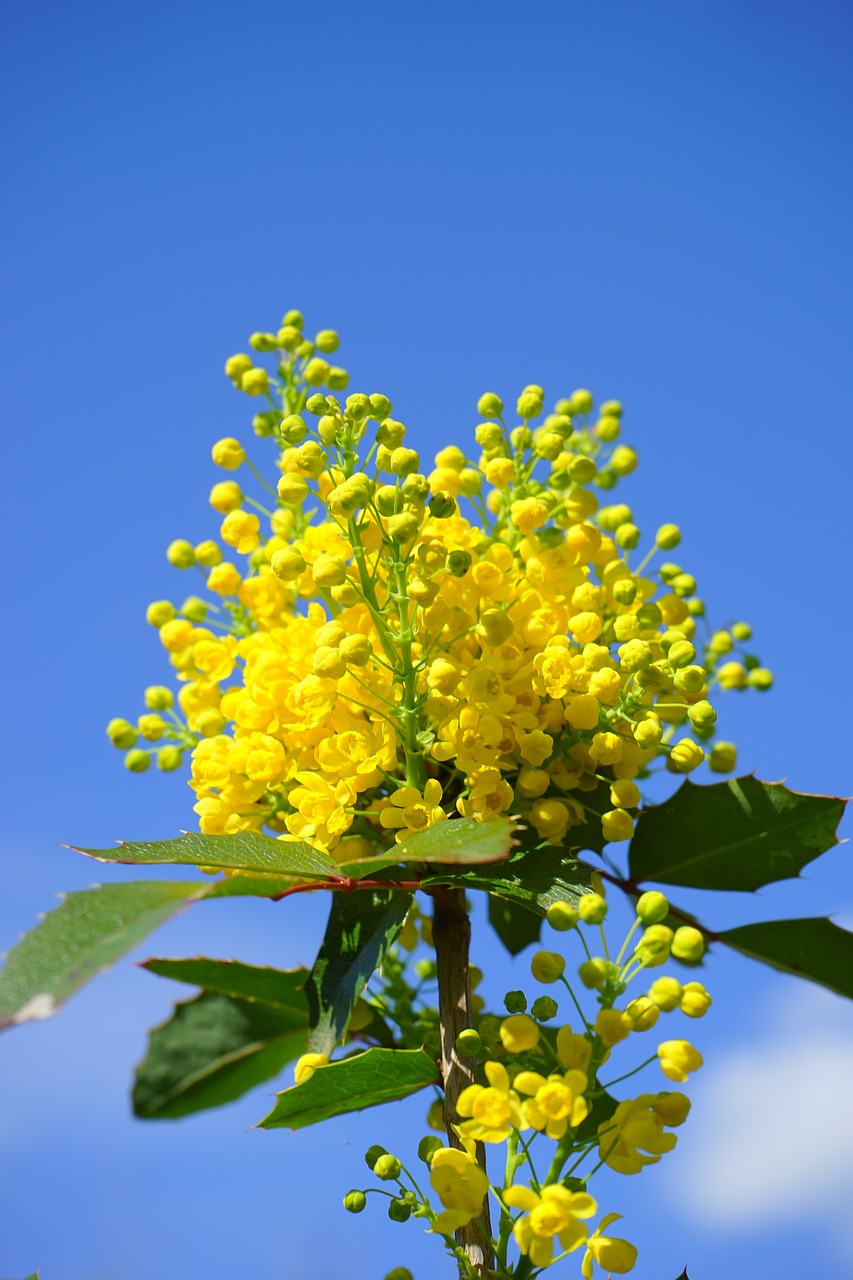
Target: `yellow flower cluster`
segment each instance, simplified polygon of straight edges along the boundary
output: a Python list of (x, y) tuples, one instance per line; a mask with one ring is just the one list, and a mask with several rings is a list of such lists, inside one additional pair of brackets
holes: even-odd
[[(496, 394), (481, 396), (472, 454), (453, 444), (437, 451), (432, 468), (423, 465), (384, 394), (336, 396), (348, 377), (323, 358), (338, 347), (337, 335), (327, 329), (307, 340), (300, 313), (288, 311), (278, 332), (252, 335), (252, 352), (274, 355), (273, 373), (242, 352), (226, 361), (226, 373), (238, 390), (267, 402), (253, 429), (278, 444), (278, 482), (266, 482), (235, 438), (215, 443), (212, 462), (233, 476), (249, 471), (261, 486), (260, 497), (249, 496), (235, 477), (214, 484), (209, 502), (222, 518), (218, 540), (172, 542), (167, 555), (176, 568), (201, 570), (211, 598), (154, 602), (147, 612), (181, 684), (168, 724), (155, 716), (113, 721), (107, 730), (132, 769), (144, 769), (153, 755), (137, 739), (169, 738), (156, 762), (169, 769), (192, 747), (192, 786), (203, 833), (266, 829), (350, 859), (458, 815), (479, 821), (518, 815), (547, 843), (572, 842), (571, 830), (594, 817), (608, 842), (631, 837), (642, 781), (657, 764), (684, 774), (701, 764), (715, 727), (714, 690), (767, 687), (771, 678), (750, 655), (734, 652), (750, 635), (745, 623), (712, 634), (698, 649), (697, 622), (705, 613), (690, 573), (657, 559), (681, 540), (676, 525), (663, 524), (638, 558), (642, 536), (628, 506), (598, 499), (637, 466), (637, 453), (621, 442), (622, 405), (607, 401), (595, 414), (591, 394), (578, 390), (545, 415), (543, 388), (528, 385), (517, 399), (515, 425)], [(736, 758), (731, 744), (717, 743), (706, 756), (712, 770), (730, 771)]]

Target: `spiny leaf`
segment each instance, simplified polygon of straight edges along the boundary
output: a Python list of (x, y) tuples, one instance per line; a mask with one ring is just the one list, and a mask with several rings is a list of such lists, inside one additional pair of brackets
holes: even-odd
[(310, 972), (304, 967), (283, 971), (268, 967), (253, 966), (234, 960), (221, 960), (201, 957), (183, 959), (151, 958), (140, 965), (155, 974), (200, 987), (207, 991), (274, 1006), (279, 1009), (307, 1014), (307, 1000), (303, 989)]
[(591, 869), (561, 849), (553, 846), (517, 850), (508, 860), (494, 867), (459, 870), (451, 869), (446, 872), (434, 873), (422, 879), (422, 888), (440, 884), (457, 886), (469, 889), (480, 889), (518, 903), (542, 917), (552, 902), (563, 900), (575, 902), (582, 894), (589, 891)]
[(206, 991), (192, 1000), (176, 1005), (171, 1019), (152, 1031), (146, 1056), (137, 1071), (132, 1097), (135, 1115), (147, 1119), (174, 1119), (236, 1099), (251, 1088), (274, 1075), (305, 1051), (308, 1026), (308, 1008), (303, 992), (301, 1008), (286, 1009)]
[(809, 980), (853, 1000), (853, 933), (840, 928), (827, 918), (815, 917), (749, 924), (725, 931), (718, 935), (720, 941), (745, 955), (759, 960), (775, 968)]
[(198, 833), (186, 833), (177, 838), (156, 842), (122, 842), (114, 849), (95, 850), (83, 848), (75, 850), (103, 862), (149, 864), (184, 864), (246, 870), (307, 879), (340, 878), (340, 869), (331, 857), (303, 841), (280, 840), (257, 832), (242, 831), (229, 835), (206, 835)]
[(843, 812), (844, 801), (831, 797), (799, 794), (778, 783), (765, 783), (749, 776), (701, 787), (687, 780), (671, 798), (640, 813), (629, 854), (631, 876), (636, 883), (650, 880), (696, 888), (751, 891), (774, 881), (797, 877), (805, 865), (838, 842), (835, 832)]
[[(474, 865), (498, 862), (507, 858), (514, 842), (514, 824), (507, 819), (481, 824), (468, 819), (459, 818), (440, 822), (389, 849), (387, 854), (338, 866), (338, 873), (354, 879), (365, 879), (404, 863), (414, 862), (429, 865)], [(406, 874), (401, 871), (401, 875), (393, 878), (401, 878)]]
[(356, 893), (334, 893), (324, 940), (305, 988), (309, 1003), (311, 1027), (309, 1046), (313, 1052), (329, 1054), (343, 1033), (356, 1000), (399, 932), (411, 903), (411, 893), (363, 890)]
[(202, 883), (141, 881), (128, 884), (109, 885), (71, 893), (11, 950), (0, 976), (0, 1028), (50, 1016), (75, 991), (140, 943), (150, 932), (189, 904), (211, 894), (213, 885)]
[(278, 1094), (275, 1107), (260, 1123), (259, 1127), (268, 1129), (278, 1127), (301, 1128), (337, 1115), (405, 1097), (427, 1086), (439, 1084), (441, 1079), (437, 1064), (421, 1049), (405, 1050), (371, 1048), (363, 1053), (317, 1068), (306, 1082)]

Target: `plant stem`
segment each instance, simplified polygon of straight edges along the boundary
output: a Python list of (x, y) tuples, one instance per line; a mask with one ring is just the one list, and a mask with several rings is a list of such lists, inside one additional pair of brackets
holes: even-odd
[[(462, 1144), (453, 1127), (458, 1122), (457, 1101), (462, 1091), (475, 1081), (473, 1064), (459, 1057), (456, 1050), (456, 1040), (460, 1032), (471, 1027), (469, 979), (470, 922), (466, 910), (463, 890), (438, 887), (430, 891), (434, 899), (433, 940), (436, 951), (442, 1064), (445, 1092), (445, 1121), (449, 1145), (460, 1148)], [(480, 1222), (474, 1219), (456, 1232), (457, 1243), (464, 1249), (468, 1265), (459, 1264), (460, 1277), (471, 1273), (485, 1279), (495, 1266), (491, 1240), (489, 1202), (485, 1198)], [(485, 1148), (477, 1143), (476, 1155), (479, 1164), (485, 1169)]]

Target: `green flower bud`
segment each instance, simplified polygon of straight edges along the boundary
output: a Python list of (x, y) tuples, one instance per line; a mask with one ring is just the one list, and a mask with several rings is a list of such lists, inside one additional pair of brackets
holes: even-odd
[(185, 540), (178, 539), (170, 543), (166, 552), (167, 559), (175, 567), (179, 569), (187, 569), (195, 565), (195, 550), (192, 544)]
[(474, 433), (476, 442), (486, 451), (497, 449), (504, 446), (504, 438), (502, 429), (498, 423), (481, 423), (475, 429)]
[(204, 621), (208, 612), (208, 603), (203, 599), (198, 597), (190, 596), (184, 600), (179, 612), (182, 616), (195, 623), (200, 623)]
[(549, 1021), (557, 1015), (558, 1009), (558, 1004), (553, 998), (546, 996), (539, 996), (533, 1003), (531, 1007), (531, 1013), (538, 1021), (543, 1022)]
[(579, 917), (577, 907), (566, 901), (556, 901), (549, 906), (546, 913), (546, 919), (549, 925), (555, 930), (561, 932), (570, 930), (576, 926)]
[(149, 768), (151, 760), (150, 755), (147, 751), (139, 749), (132, 749), (125, 754), (124, 763), (126, 768), (133, 772), (144, 772)]
[(747, 680), (749, 686), (759, 691), (766, 691), (773, 685), (773, 675), (771, 671), (765, 668), (757, 667), (750, 671)]
[(582, 963), (578, 969), (579, 976), (584, 986), (588, 989), (597, 989), (604, 985), (608, 978), (610, 967), (607, 961), (600, 957), (596, 957)]
[(636, 904), (636, 913), (639, 919), (646, 925), (658, 924), (665, 920), (669, 912), (669, 903), (665, 895), (657, 891), (647, 891), (641, 895)]
[(611, 415), (602, 415), (596, 424), (594, 430), (598, 439), (605, 443), (612, 443), (618, 439), (621, 429), (621, 425), (619, 419)]
[(339, 367), (334, 366), (329, 369), (326, 381), (328, 388), (333, 391), (340, 391), (345, 390), (349, 383), (349, 375), (346, 370)]
[(388, 469), (394, 474), (404, 476), (417, 472), (420, 464), (420, 459), (417, 451), (404, 447), (396, 447), (392, 452)]
[(679, 669), (675, 672), (674, 681), (676, 688), (686, 693), (698, 693), (704, 686), (708, 675), (703, 667), (696, 665), (691, 665)]
[(273, 572), (284, 581), (292, 581), (301, 576), (306, 570), (306, 562), (300, 553), (293, 548), (287, 547), (274, 552), (270, 562)]
[(500, 397), (494, 393), (484, 393), (477, 402), (477, 411), (481, 417), (488, 419), (500, 418), (503, 412), (503, 403)]
[(126, 720), (119, 718), (114, 718), (107, 724), (106, 732), (113, 746), (123, 750), (134, 746), (137, 740), (138, 733), (136, 728)]
[(636, 615), (643, 629), (648, 630), (656, 629), (661, 625), (662, 619), (662, 614), (660, 609), (655, 603), (646, 603), (640, 607)]
[(481, 1020), (479, 1024), (478, 1029), (481, 1038), (485, 1044), (491, 1047), (500, 1043), (500, 1032), (501, 1020), (491, 1014)]
[(637, 546), (641, 537), (641, 531), (635, 524), (627, 522), (620, 525), (615, 532), (614, 537), (617, 544), (621, 548), (630, 550)]
[(717, 773), (730, 773), (735, 769), (737, 760), (737, 749), (734, 743), (719, 741), (712, 747), (708, 756), (708, 763), (711, 770)]
[[(341, 584), (345, 582), (347, 574), (346, 562), (338, 557), (324, 553), (318, 556), (311, 568), (312, 576), (316, 585), (320, 587), (329, 587)], [(284, 551), (274, 554), (273, 563), (279, 554), (283, 555)], [(274, 572), (278, 572), (275, 567), (275, 562), (273, 565)]]
[(436, 1151), (442, 1149), (443, 1145), (441, 1139), (435, 1136), (430, 1135), (422, 1138), (419, 1143), (417, 1150), (418, 1157), (424, 1163), (429, 1166)]
[(445, 519), (455, 514), (457, 510), (457, 504), (454, 498), (450, 494), (440, 491), (431, 497), (428, 504), (431, 517), (437, 519)]
[[(307, 427), (303, 418), (298, 415), (289, 415), (282, 420), (280, 427), (280, 434), (285, 443), (292, 446), (299, 445), (304, 439), (307, 432)], [(327, 407), (325, 400), (323, 400), (322, 413)]]
[(525, 1013), (527, 1009), (527, 999), (523, 992), (519, 990), (506, 992), (503, 1003), (510, 1014), (516, 1014)]
[(371, 411), (371, 406), (369, 397), (365, 394), (361, 393), (354, 393), (346, 398), (346, 416), (353, 421), (357, 422), (361, 421), (369, 416)]
[(717, 714), (711, 703), (703, 699), (692, 705), (688, 711), (688, 716), (693, 726), (698, 730), (708, 730), (713, 726), (717, 718)]
[(568, 474), (573, 483), (582, 485), (590, 482), (595, 476), (597, 472), (597, 465), (593, 459), (583, 456), (576, 456), (570, 463), (568, 467)]
[(445, 568), (456, 578), (462, 578), (469, 570), (473, 561), (472, 556), (468, 552), (456, 550), (450, 553), (447, 557)]
[(617, 604), (624, 606), (628, 606), (633, 603), (637, 592), (637, 585), (633, 578), (628, 577), (616, 580), (611, 589), (614, 599)]
[(603, 402), (600, 408), (600, 414), (605, 415), (612, 416), (617, 418), (621, 418), (623, 407), (620, 401), (614, 400)]
[(158, 769), (165, 772), (169, 772), (179, 768), (182, 762), (183, 754), (179, 748), (174, 746), (165, 746), (158, 751), (156, 758), (156, 764)]
[(261, 438), (267, 438), (274, 435), (280, 423), (280, 415), (273, 412), (263, 412), (255, 415), (252, 419), (252, 427), (255, 434)]
[(655, 545), (660, 549), (668, 551), (678, 546), (681, 540), (681, 532), (678, 526), (670, 523), (662, 525), (658, 530), (655, 539)]
[(401, 511), (404, 500), (401, 489), (393, 485), (384, 485), (377, 488), (374, 495), (374, 500), (378, 510), (382, 516), (390, 516)]
[(476, 1057), (484, 1048), (482, 1039), (476, 1030), (468, 1028), (460, 1032), (456, 1039), (456, 1050), (461, 1056)]
[(315, 416), (319, 416), (327, 412), (328, 406), (328, 401), (326, 397), (320, 393), (316, 393), (307, 398), (305, 407), (308, 412)]
[(670, 585), (671, 589), (676, 596), (683, 598), (694, 594), (697, 588), (696, 578), (687, 573), (681, 573), (672, 578)]
[(394, 1267), (384, 1278), (384, 1280), (413, 1280), (412, 1274), (406, 1267)]
[(674, 667), (679, 668), (686, 667), (693, 664), (696, 654), (696, 650), (692, 643), (686, 640), (679, 640), (671, 645), (668, 652), (668, 661)]
[(566, 412), (570, 414), (585, 414), (591, 412), (593, 405), (593, 398), (590, 392), (584, 389), (579, 389), (574, 391), (569, 399)]
[(536, 453), (545, 460), (552, 461), (556, 460), (563, 451), (564, 443), (562, 437), (556, 432), (540, 429), (534, 435), (534, 445)]
[(363, 1211), (366, 1205), (366, 1196), (362, 1191), (354, 1189), (348, 1192), (343, 1199), (343, 1204), (346, 1210), (351, 1213), (357, 1214)]
[(530, 966), (532, 975), (536, 981), (546, 984), (550, 984), (560, 979), (565, 969), (565, 961), (563, 957), (556, 953), (545, 951), (539, 951), (532, 957)]
[(258, 352), (268, 352), (276, 349), (276, 338), (274, 334), (255, 332), (249, 338), (249, 344), (252, 349)]
[(672, 940), (674, 935), (673, 930), (662, 924), (654, 924), (647, 927), (634, 949), (634, 953), (645, 967), (656, 967), (665, 963), (669, 957)]
[(154, 711), (162, 711), (173, 707), (174, 699), (172, 691), (168, 688), (164, 686), (150, 686), (144, 690), (144, 702), (147, 709)]
[(323, 359), (317, 357), (309, 360), (303, 371), (303, 376), (304, 380), (308, 385), (317, 387), (321, 386), (326, 382), (330, 369), (330, 365)]
[(380, 422), (389, 417), (392, 411), (392, 405), (390, 399), (386, 396), (379, 393), (374, 393), (369, 396), (371, 407), (371, 415), (375, 421)]
[(703, 956), (705, 949), (705, 942), (702, 933), (697, 929), (691, 926), (683, 926), (676, 930), (671, 943), (671, 953), (675, 958), (687, 963), (697, 963)]
[(609, 463), (609, 468), (618, 476), (626, 476), (635, 470), (638, 462), (637, 454), (633, 449), (625, 445), (620, 445), (613, 451)]
[(607, 903), (601, 895), (596, 893), (583, 894), (578, 902), (578, 912), (581, 920), (585, 923), (593, 925), (600, 925), (607, 916)]
[(377, 1144), (370, 1147), (365, 1154), (365, 1162), (370, 1169), (373, 1170), (378, 1159), (388, 1154), (385, 1148)]
[(301, 336), (301, 340), (297, 345), (295, 349), (296, 355), (300, 358), (306, 360), (313, 354), (315, 348), (313, 342)]
[(240, 381), (240, 389), (245, 393), (251, 396), (264, 395), (269, 387), (269, 375), (265, 369), (256, 367), (251, 369), (244, 373)]
[(517, 427), (510, 432), (510, 439), (513, 449), (518, 450), (525, 450), (531, 448), (533, 441), (533, 434), (528, 427)]
[(388, 521), (388, 531), (392, 539), (404, 543), (413, 540), (418, 534), (420, 527), (420, 522), (411, 512), (404, 512), (397, 515), (391, 516)]
[(401, 422), (388, 418), (381, 423), (376, 432), (377, 443), (392, 451), (401, 446), (406, 434), (406, 427)]
[(319, 350), (327, 354), (333, 352), (339, 348), (339, 336), (336, 331), (330, 330), (324, 330), (317, 333), (314, 340), (315, 347)]
[(378, 1157), (372, 1167), (375, 1175), (383, 1181), (398, 1180), (402, 1167), (400, 1161), (394, 1156), (386, 1152)]
[(401, 488), (405, 501), (411, 503), (420, 503), (425, 502), (429, 495), (429, 483), (427, 477), (420, 473), (414, 473), (405, 476), (402, 483)]
[(749, 624), (741, 622), (735, 622), (731, 628), (731, 634), (734, 639), (739, 642), (744, 642), (749, 640), (752, 635), (752, 630)]
[(387, 1212), (389, 1219), (395, 1222), (404, 1222), (408, 1220), (411, 1215), (412, 1211), (411, 1207), (400, 1198), (389, 1201)]
[(299, 344), (301, 340), (301, 333), (298, 327), (291, 325), (283, 325), (278, 331), (276, 335), (276, 345), (283, 350), (290, 351), (296, 348)]
[(524, 389), (517, 402), (517, 414), (524, 419), (531, 419), (537, 417), (542, 412), (543, 400), (543, 395), (541, 387), (531, 386)]

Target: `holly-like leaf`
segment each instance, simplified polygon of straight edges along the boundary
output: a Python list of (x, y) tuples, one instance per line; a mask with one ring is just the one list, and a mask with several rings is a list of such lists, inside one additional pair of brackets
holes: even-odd
[(355, 1002), (397, 935), (411, 904), (411, 893), (377, 890), (334, 893), (324, 940), (305, 988), (309, 1003), (311, 1027), (309, 1046), (313, 1052), (329, 1054), (344, 1032)]
[(493, 867), (465, 869), (430, 874), (422, 879), (423, 889), (433, 885), (449, 885), (472, 889), (480, 889), (517, 903), (540, 916), (544, 915), (551, 903), (560, 900), (575, 902), (584, 893), (589, 892), (591, 868), (556, 846), (518, 849), (508, 860)]
[(488, 910), (490, 923), (511, 956), (518, 954), (531, 944), (540, 940), (542, 917), (525, 906), (490, 894)]
[(775, 968), (809, 980), (853, 1000), (853, 933), (840, 928), (827, 918), (817, 917), (749, 924), (725, 931), (718, 935), (719, 940), (743, 954), (759, 960)]
[(302, 1128), (337, 1115), (405, 1097), (423, 1088), (441, 1083), (438, 1066), (422, 1049), (404, 1050), (372, 1048), (360, 1054), (317, 1068), (306, 1082), (278, 1094), (276, 1106), (257, 1126), (267, 1129), (279, 1127)]
[(12, 949), (0, 976), (0, 1028), (51, 1016), (60, 1005), (86, 982), (112, 965), (118, 958), (134, 948), (154, 929), (189, 904), (211, 894), (214, 886), (203, 883), (144, 881), (98, 887), (70, 894)]
[(687, 779), (670, 799), (641, 812), (629, 850), (631, 878), (637, 883), (650, 880), (696, 888), (751, 891), (774, 881), (797, 877), (805, 865), (838, 842), (835, 832), (845, 807), (842, 799), (796, 793), (780, 783), (765, 783), (749, 776), (700, 787)]
[(200, 987), (204, 990), (273, 1006), (280, 1009), (307, 1015), (307, 1003), (303, 988), (310, 972), (303, 967), (292, 970), (280, 970), (250, 965), (237, 961), (196, 957), (183, 959), (151, 958), (140, 965), (155, 974)]
[(236, 1099), (252, 1087), (272, 1077), (306, 1050), (309, 1008), (303, 991), (301, 1007), (283, 1008), (206, 991), (192, 1000), (176, 1005), (172, 1018), (152, 1031), (146, 1056), (137, 1070), (132, 1096), (134, 1113), (143, 1119), (174, 1119)]
[[(419, 832), (389, 849), (386, 854), (338, 866), (338, 873), (354, 879), (364, 879), (385, 872), (402, 864), (415, 862), (427, 865), (474, 865), (498, 862), (507, 858), (514, 843), (514, 825), (509, 819), (485, 823), (477, 823), (469, 819), (458, 818), (437, 823), (423, 832)], [(383, 874), (382, 879), (392, 878)], [(395, 879), (406, 874), (402, 872)]]
[(103, 862), (139, 864), (182, 864), (253, 871), (303, 879), (340, 879), (340, 869), (331, 857), (305, 842), (280, 840), (257, 832), (242, 831), (229, 835), (208, 835), (197, 833), (186, 833), (177, 838), (156, 842), (121, 842), (113, 849), (76, 848), (76, 851)]

